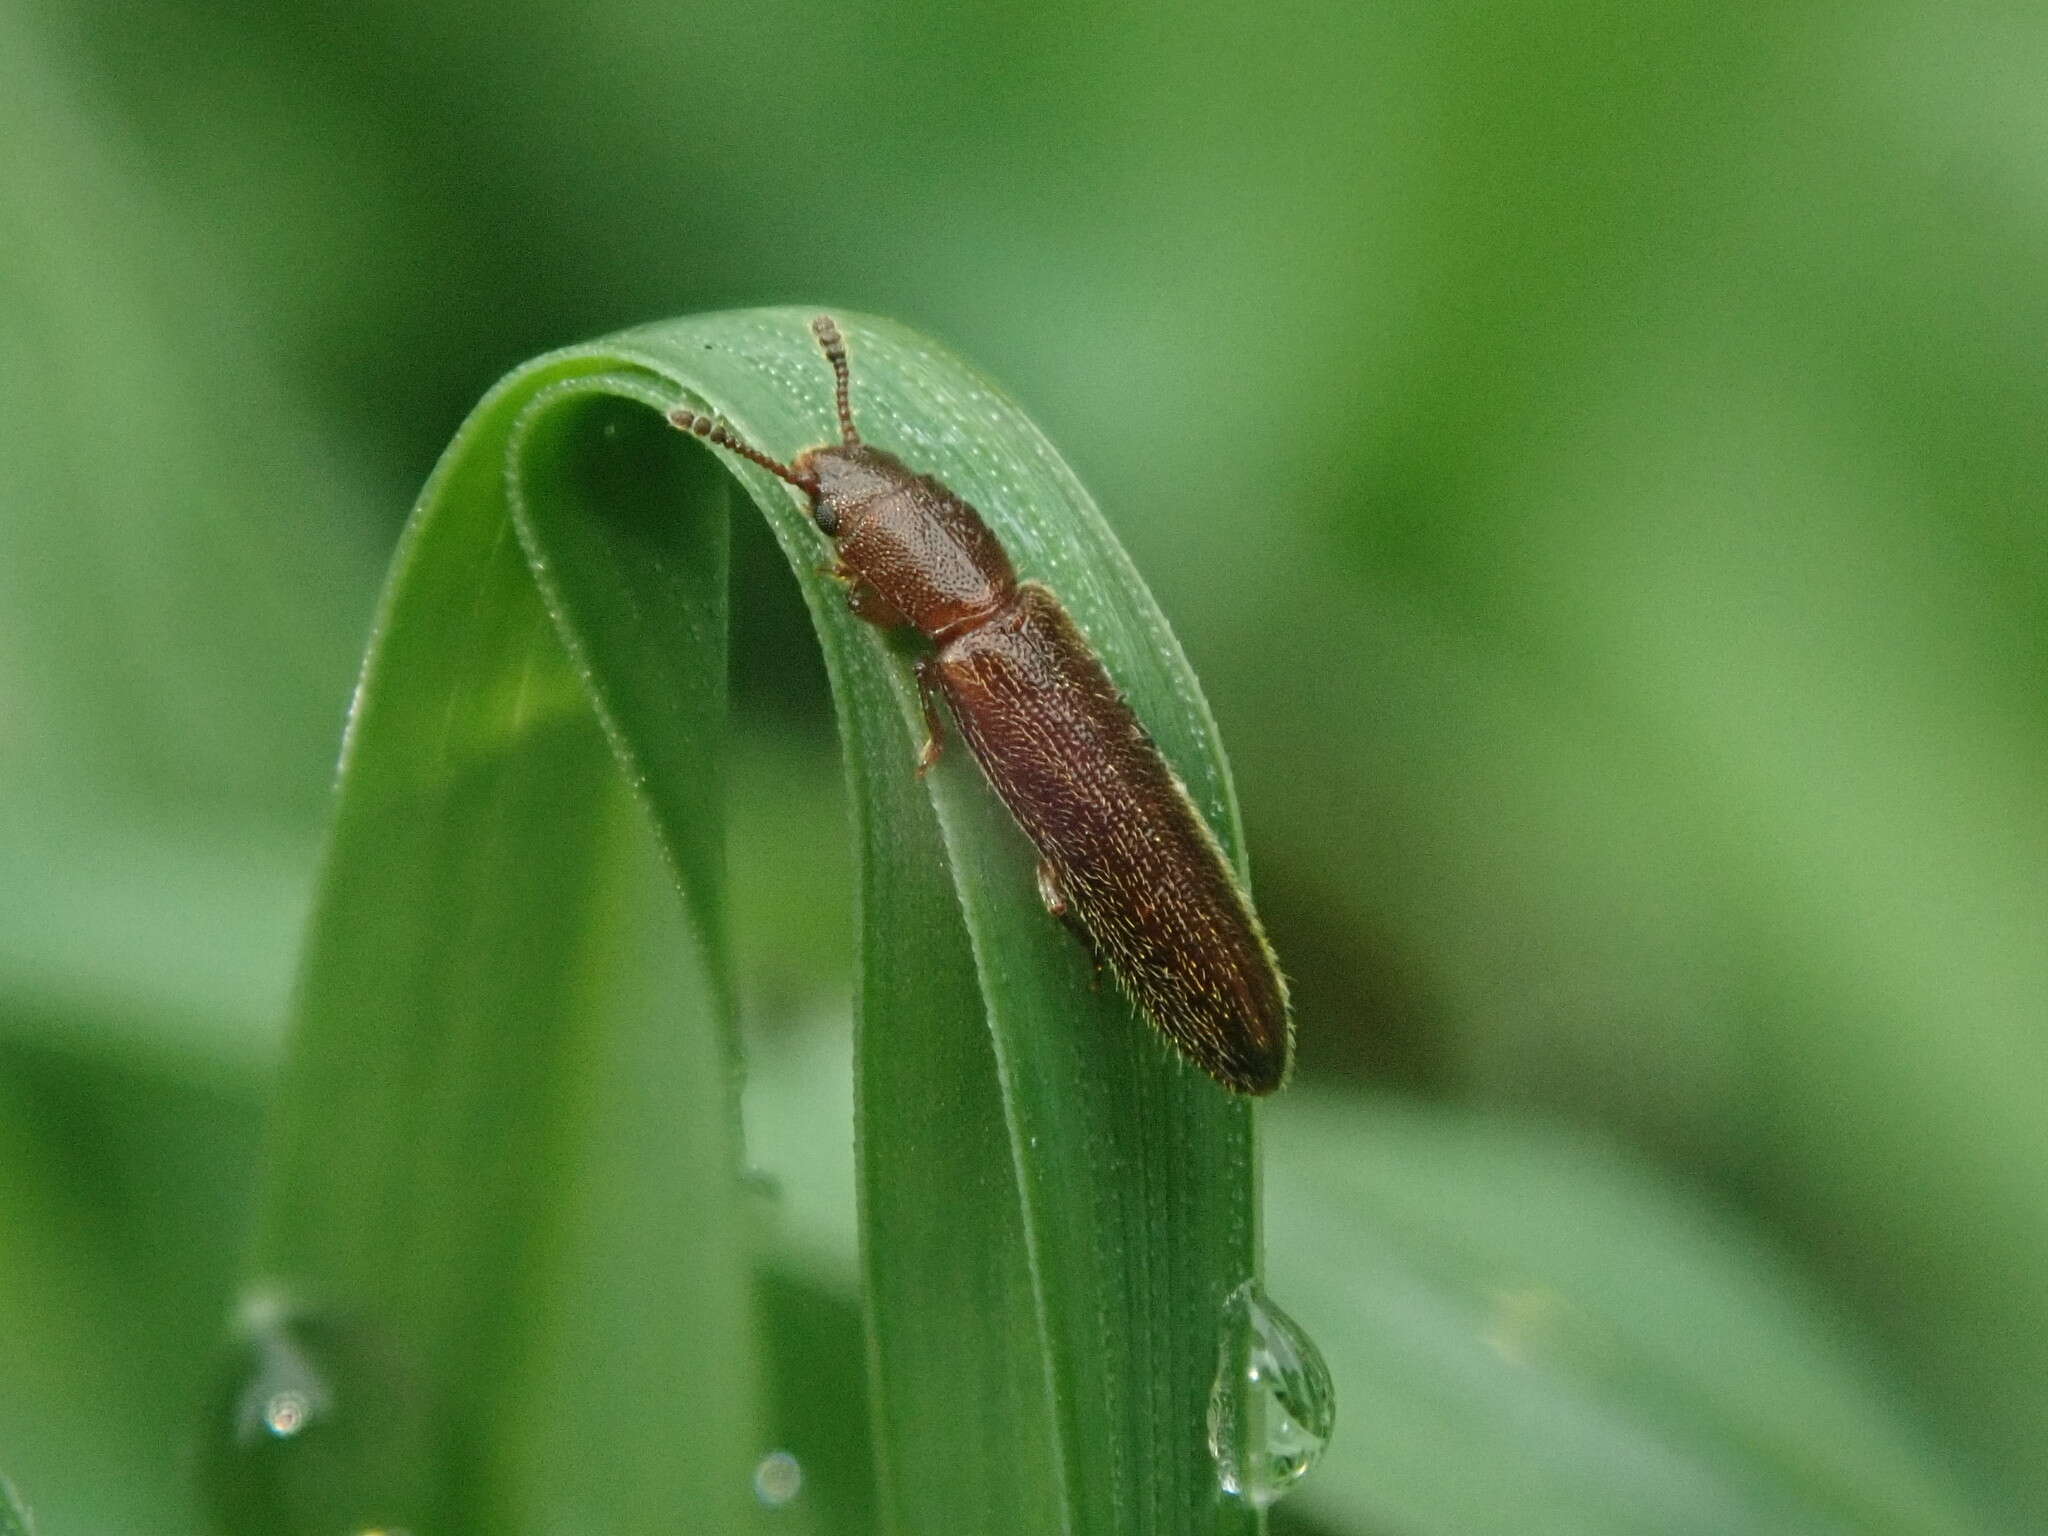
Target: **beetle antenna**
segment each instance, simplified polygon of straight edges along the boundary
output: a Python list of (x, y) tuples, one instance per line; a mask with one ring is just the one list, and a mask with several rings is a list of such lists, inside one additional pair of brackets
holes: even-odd
[(859, 445), (861, 441), (853, 420), (850, 407), (848, 361), (843, 339), (833, 319), (827, 315), (819, 315), (812, 321), (812, 330), (833, 368), (836, 382), (835, 393), (836, 406), (844, 445)]
[(728, 424), (716, 418), (685, 409), (669, 412), (668, 421), (678, 429), (727, 449), (756, 464), (810, 496), (816, 497), (818, 488), (816, 479), (799, 473), (741, 440)]

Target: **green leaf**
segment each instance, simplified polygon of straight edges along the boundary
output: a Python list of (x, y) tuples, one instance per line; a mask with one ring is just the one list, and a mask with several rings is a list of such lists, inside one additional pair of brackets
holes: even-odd
[[(829, 377), (799, 310), (709, 316), (647, 328), (538, 359), (507, 378), (466, 422), (429, 483), (397, 560), (351, 721), (331, 849), (312, 932), (239, 1343), (212, 1462), (221, 1506), (237, 1529), (330, 1529), (336, 1520), (448, 1532), (548, 1529), (747, 1529), (751, 1468), (780, 1432), (754, 1289), (751, 1210), (738, 1175), (722, 844), (725, 523), (712, 460), (659, 414), (685, 399), (725, 415), (753, 442), (781, 457), (831, 437)], [(923, 728), (901, 646), (854, 620), (821, 565), (824, 545), (784, 485), (745, 464), (736, 470), (791, 559), (822, 642), (844, 737), (860, 867), (859, 1151), (879, 1502), (894, 1529), (1133, 1533), (1255, 1530), (1256, 1514), (1220, 1493), (1204, 1430), (1224, 1302), (1255, 1269), (1251, 1110), (1169, 1055), (1037, 903), (1027, 845), (958, 749), (921, 783), (910, 772)], [(958, 362), (894, 325), (844, 315), (863, 429), (980, 505), (1025, 572), (1061, 593), (1231, 850), (1237, 821), (1206, 707), (1164, 623), (1073, 476), (1016, 407)], [(657, 862), (683, 899), (652, 900)]]
[(1270, 1120), (1269, 1210), (1276, 1282), (1350, 1384), (1341, 1436), (1299, 1499), (1302, 1511), (1339, 1529), (1460, 1536), (1960, 1536), (1998, 1530), (1990, 1494), (1967, 1483), (1878, 1362), (1803, 1278), (1732, 1219), (1705, 1210), (1612, 1151), (1559, 1130), (1387, 1101), (1362, 1103), (1293, 1093)]

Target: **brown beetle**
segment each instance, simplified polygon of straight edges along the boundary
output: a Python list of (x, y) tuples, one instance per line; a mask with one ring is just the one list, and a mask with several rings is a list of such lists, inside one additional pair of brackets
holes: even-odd
[(1038, 850), (1038, 887), (1048, 911), (1075, 927), (1141, 1010), (1191, 1060), (1232, 1090), (1261, 1095), (1279, 1087), (1287, 1074), (1292, 1036), (1285, 985), (1250, 902), (1189, 795), (1056, 597), (1037, 582), (1019, 582), (1004, 549), (976, 510), (940, 483), (861, 440), (851, 415), (846, 350), (835, 322), (821, 315), (811, 327), (834, 370), (841, 443), (804, 450), (788, 466), (745, 443), (722, 421), (683, 409), (671, 413), (672, 424), (754, 462), (805, 494), (818, 528), (834, 541), (852, 612), (881, 627), (915, 626), (935, 647), (915, 665), (929, 733), (918, 772), (938, 758), (943, 732), (935, 698), (942, 696), (992, 787)]

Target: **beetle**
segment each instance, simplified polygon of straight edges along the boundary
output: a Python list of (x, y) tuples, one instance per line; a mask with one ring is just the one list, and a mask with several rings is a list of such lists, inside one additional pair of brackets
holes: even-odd
[(1175, 1047), (1229, 1090), (1250, 1094), (1272, 1093), (1286, 1079), (1293, 1040), (1286, 986), (1251, 903), (1189, 794), (1056, 596), (1038, 582), (1019, 579), (1001, 542), (974, 508), (940, 482), (861, 438), (851, 413), (848, 353), (836, 322), (821, 314), (811, 328), (833, 371), (840, 442), (807, 449), (785, 464), (741, 439), (725, 421), (684, 408), (669, 413), (671, 424), (764, 468), (806, 496), (815, 526), (832, 541), (852, 612), (881, 628), (915, 627), (933, 646), (915, 666), (928, 735), (916, 764), (920, 775), (938, 759), (944, 740), (941, 699), (992, 788), (1037, 850), (1037, 888), (1048, 911), (1076, 930), (1134, 1003)]

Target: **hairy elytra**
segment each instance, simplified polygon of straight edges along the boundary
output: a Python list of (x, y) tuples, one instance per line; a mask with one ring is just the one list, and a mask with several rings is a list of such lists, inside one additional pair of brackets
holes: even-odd
[(935, 701), (942, 697), (991, 786), (1038, 851), (1038, 889), (1049, 911), (1075, 928), (1141, 1011), (1186, 1057), (1234, 1092), (1269, 1094), (1285, 1081), (1292, 1046), (1286, 986), (1248, 898), (1188, 793), (1054, 594), (1037, 582), (1019, 581), (1006, 552), (977, 511), (947, 487), (861, 439), (852, 417), (847, 352), (835, 321), (820, 315), (811, 327), (834, 372), (840, 443), (810, 448), (786, 465), (745, 442), (724, 422), (689, 410), (672, 412), (672, 424), (765, 468), (804, 494), (817, 527), (833, 541), (852, 612), (881, 627), (914, 626), (934, 647), (916, 666), (929, 734), (917, 768), (922, 773), (940, 754), (943, 726)]

